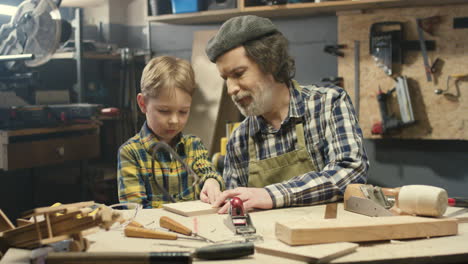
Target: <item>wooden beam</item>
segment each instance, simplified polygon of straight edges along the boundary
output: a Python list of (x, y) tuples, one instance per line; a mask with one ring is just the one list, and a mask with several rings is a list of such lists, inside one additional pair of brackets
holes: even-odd
[(439, 219), (435, 218), (431, 218), (407, 216), (392, 216), (388, 217), (370, 217), (365, 221), (362, 219), (325, 219), (278, 222), (276, 223), (275, 232), (278, 239), (290, 245), (303, 245), (338, 242), (357, 242), (376, 241), (396, 239), (422, 238), (431, 237), (454, 235), (458, 234), (458, 223), (456, 219), (444, 218)]

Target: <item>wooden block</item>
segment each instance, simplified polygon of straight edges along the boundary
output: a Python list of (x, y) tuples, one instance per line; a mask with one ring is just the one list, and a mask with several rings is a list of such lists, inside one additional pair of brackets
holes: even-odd
[(325, 263), (337, 258), (355, 251), (359, 244), (344, 242), (317, 245), (295, 246), (289, 246), (277, 240), (269, 240), (255, 245), (256, 251), (258, 253), (266, 254), (310, 263)]
[(205, 203), (198, 200), (196, 201), (192, 201), (177, 203), (167, 204), (163, 204), (163, 209), (181, 215), (189, 217), (192, 216), (196, 216), (216, 213), (219, 209), (220, 208), (213, 208), (211, 204)]
[(324, 218), (327, 219), (333, 219), (337, 217), (337, 203), (330, 203), (326, 205)]
[(389, 217), (371, 217), (367, 220), (358, 219), (354, 220), (348, 219), (307, 219), (299, 221), (289, 221), (277, 222), (275, 228), (276, 237), (280, 240), (290, 245), (303, 245), (338, 242), (355, 242), (374, 241), (396, 239), (423, 238), (428, 237), (455, 235), (458, 233), (458, 223), (456, 219), (444, 218), (439, 219), (409, 216), (393, 216)]

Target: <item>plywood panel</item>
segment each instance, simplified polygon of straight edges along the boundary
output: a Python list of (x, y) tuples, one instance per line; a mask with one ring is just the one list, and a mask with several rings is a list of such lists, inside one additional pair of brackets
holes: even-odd
[[(434, 36), (424, 33), (426, 40), (436, 40), (436, 51), (429, 51), (429, 59), (431, 64), (437, 58), (443, 59), (444, 63), (439, 73), (435, 75), (436, 82), (427, 82), (423, 66), (423, 59), (420, 51), (414, 51), (406, 52), (405, 62), (398, 71), (402, 75), (407, 76), (415, 116), (417, 123), (391, 135), (398, 138), (417, 139), (468, 139), (468, 79), (459, 82), (460, 96), (457, 98), (434, 94), (435, 89), (445, 89), (448, 75), (453, 74), (468, 74), (468, 33), (468, 29), (453, 29), (453, 18), (466, 16), (468, 12), (468, 4), (433, 7), (375, 10), (370, 13), (358, 14), (343, 14), (338, 17), (338, 35), (339, 43), (349, 45), (345, 52), (345, 57), (338, 59), (338, 75), (344, 77), (344, 86), (352, 98), (354, 98), (354, 57), (353, 52), (355, 39), (360, 42), (360, 124), (366, 138), (379, 138), (380, 136), (371, 135), (372, 124), (381, 120), (378, 104), (376, 97), (379, 86), (385, 91), (394, 87), (394, 81), (379, 68), (369, 54), (369, 34), (370, 28), (373, 23), (385, 21), (399, 21), (404, 23), (405, 39), (410, 40), (418, 40), (415, 19), (441, 15), (442, 22), (434, 28)], [(453, 81), (449, 92), (456, 93)]]
[(195, 200), (197, 201), (192, 201), (177, 203), (165, 204), (163, 205), (163, 209), (167, 210), (174, 213), (185, 216), (196, 216), (208, 214), (212, 214), (216, 213), (219, 209), (220, 208), (213, 208), (210, 204), (202, 202), (199, 200)]
[(303, 261), (309, 263), (325, 263), (331, 260), (348, 254), (354, 251), (358, 248), (358, 244), (345, 242), (316, 245), (298, 246), (289, 246), (277, 240), (268, 240), (255, 245), (256, 252), (295, 260)]
[(458, 224), (456, 219), (444, 218), (440, 219), (408, 216), (392, 216), (388, 217), (378, 217), (370, 218), (366, 221), (345, 219), (328, 219), (292, 221), (281, 221), (276, 223), (275, 235), (278, 239), (290, 245), (303, 245), (327, 243), (340, 242), (357, 242), (378, 241), (396, 239), (421, 238), (454, 235), (458, 233)]
[(223, 88), (224, 81), (220, 76), (218, 71), (216, 65), (209, 60), (205, 52), (205, 48), (208, 40), (216, 34), (217, 30), (208, 30), (204, 31), (198, 31), (194, 33), (194, 38), (192, 54), (192, 64), (194, 71), (198, 88), (193, 97), (191, 113), (190, 118), (185, 128), (185, 132), (199, 136), (211, 154), (219, 151), (219, 143), (220, 137), (225, 135), (225, 125), (227, 121), (237, 121), (239, 116), (238, 111), (232, 101), (226, 94), (226, 89)]

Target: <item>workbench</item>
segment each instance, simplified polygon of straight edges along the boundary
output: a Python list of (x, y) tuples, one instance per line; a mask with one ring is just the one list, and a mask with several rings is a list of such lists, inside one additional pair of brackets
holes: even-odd
[(99, 125), (94, 123), (87, 124), (77, 124), (63, 125), (55, 127), (33, 128), (14, 130), (0, 130), (0, 169), (7, 170), (30, 168), (60, 163), (71, 160), (79, 160), (93, 158), (98, 156), (100, 152), (99, 137)]
[[(455, 236), (439, 237), (427, 239), (420, 239), (385, 241), (373, 243), (359, 243), (359, 247), (351, 252), (332, 259), (330, 263), (462, 263), (468, 261), (468, 208), (449, 207), (445, 216), (459, 217), (459, 234)], [(173, 251), (188, 251), (187, 247), (200, 247), (208, 244), (204, 242), (180, 239), (176, 240), (158, 240), (152, 239), (130, 238), (124, 236), (122, 227), (115, 227), (108, 231), (100, 230), (86, 236), (91, 243), (88, 252), (150, 252)], [(276, 221), (312, 218), (320, 219), (324, 217), (325, 205), (300, 207), (251, 212), (250, 215), (258, 233), (262, 235), (265, 241), (275, 240), (274, 230)], [(216, 241), (234, 238), (232, 231), (225, 224), (226, 215), (211, 214), (207, 215), (197, 216), (198, 230), (200, 234)], [(163, 209), (146, 209), (138, 211), (134, 219), (148, 228), (159, 229), (159, 217), (168, 216), (188, 227), (193, 228), (194, 217), (187, 217), (175, 214)], [(266, 263), (270, 264), (279, 263), (304, 263), (304, 262), (263, 254), (257, 252), (251, 256), (233, 260), (215, 261), (203, 261), (194, 258), (195, 263)], [(337, 218), (348, 219), (361, 219), (365, 222), (369, 217), (357, 214), (343, 210), (342, 204), (338, 204)], [(131, 220), (135, 214), (133, 210), (120, 211)], [(326, 243), (322, 245), (316, 245), (318, 251)]]
[[(459, 223), (459, 235), (426, 239), (418, 239), (399, 241), (387, 241), (375, 243), (360, 243), (356, 251), (331, 261), (331, 263), (435, 263), (466, 262), (468, 258), (468, 223)], [(103, 231), (87, 236), (91, 243), (89, 252), (112, 251), (127, 252), (174, 251), (179, 250), (183, 251), (188, 249), (167, 245), (194, 246), (206, 245), (204, 242), (179, 239), (175, 241), (132, 238), (124, 237), (122, 230), (114, 229), (107, 232)], [(275, 239), (274, 230), (276, 221), (300, 219), (305, 217), (319, 219), (324, 217), (325, 205), (280, 209), (252, 212), (250, 215), (258, 233), (262, 235), (265, 240)], [(225, 224), (226, 215), (211, 214), (197, 217), (200, 234), (217, 241), (234, 237), (232, 232)], [(168, 216), (191, 228), (193, 227), (193, 217), (180, 216), (162, 209), (145, 209), (138, 212), (135, 220), (149, 228), (159, 228), (159, 216)], [(256, 253), (252, 256), (236, 260), (219, 261), (219, 263), (305, 263), (289, 259)], [(337, 218), (361, 219), (365, 222), (369, 217), (353, 213), (343, 210), (343, 206), (339, 203), (338, 207)], [(461, 217), (461, 222), (467, 222), (468, 209), (450, 207), (447, 211), (446, 215)], [(130, 218), (135, 212), (126, 210), (125, 215)], [(203, 264), (205, 261), (194, 260)], [(206, 261), (206, 263), (218, 263), (211, 261)]]

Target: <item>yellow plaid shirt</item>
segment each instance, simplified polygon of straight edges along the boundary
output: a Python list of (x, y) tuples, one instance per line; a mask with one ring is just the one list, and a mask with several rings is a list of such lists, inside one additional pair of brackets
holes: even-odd
[(194, 179), (189, 176), (184, 166), (174, 158), (165, 150), (159, 150), (156, 154), (156, 160), (152, 162), (153, 149), (157, 141), (159, 141), (149, 128), (145, 122), (139, 133), (132, 137), (119, 148), (118, 159), (118, 193), (120, 202), (134, 202), (142, 204), (144, 208), (157, 208), (161, 207), (163, 203), (167, 203), (171, 201), (158, 191), (156, 181), (162, 187), (166, 189), (171, 196), (177, 201), (183, 201), (199, 199), (200, 191), (206, 179), (213, 178), (218, 181), (222, 189), (224, 189), (224, 182), (221, 175), (217, 173), (212, 163), (209, 161), (208, 152), (202, 143), (200, 138), (190, 135), (179, 134), (179, 142), (175, 145), (174, 150), (193, 170), (200, 177), (200, 182), (192, 186)]

